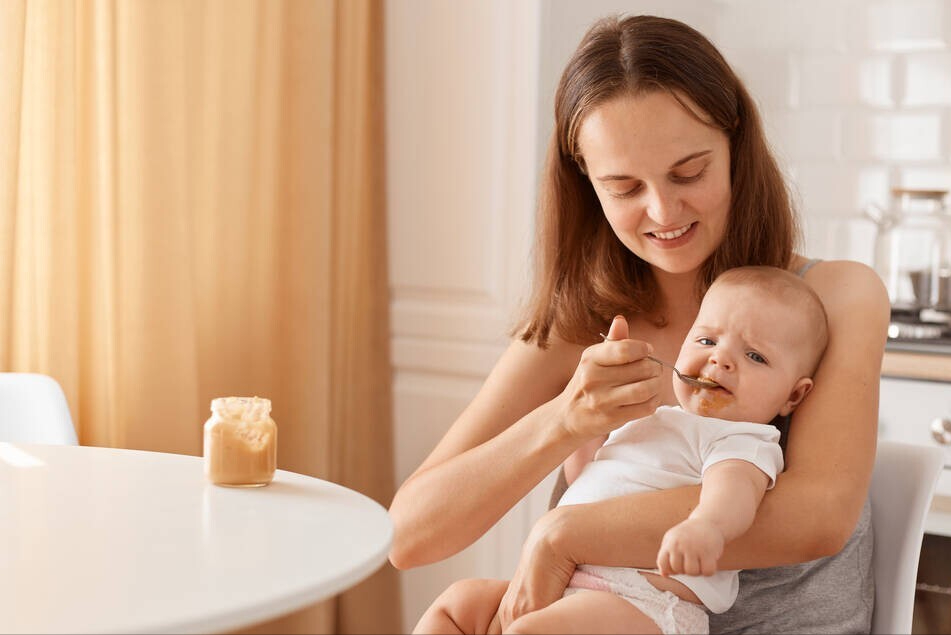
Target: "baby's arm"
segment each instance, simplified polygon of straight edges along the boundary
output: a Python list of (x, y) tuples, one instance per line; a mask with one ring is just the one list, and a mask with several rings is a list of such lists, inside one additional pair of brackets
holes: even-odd
[(711, 575), (717, 571), (717, 562), (722, 554), (724, 545), (746, 532), (753, 522), (757, 509), (770, 481), (770, 477), (753, 464), (742, 459), (728, 459), (710, 466), (704, 473), (698, 506), (691, 512), (687, 519), (676, 525), (665, 533), (658, 553), (657, 566), (661, 574)]

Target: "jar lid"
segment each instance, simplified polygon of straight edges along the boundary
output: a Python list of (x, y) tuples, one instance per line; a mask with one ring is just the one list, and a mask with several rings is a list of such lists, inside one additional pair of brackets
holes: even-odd
[(271, 402), (268, 398), (250, 397), (222, 397), (213, 399), (211, 403), (211, 411), (222, 416), (252, 422), (262, 421), (269, 416), (271, 409)]

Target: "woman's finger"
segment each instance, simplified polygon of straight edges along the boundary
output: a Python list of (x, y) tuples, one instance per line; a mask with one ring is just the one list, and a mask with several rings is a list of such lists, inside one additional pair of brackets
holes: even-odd
[(632, 385), (642, 382), (657, 380), (659, 387), (661, 379), (661, 368), (657, 364), (645, 359), (621, 365), (604, 366), (597, 365), (589, 368), (582, 368), (582, 376), (587, 389), (600, 389), (609, 390), (613, 388)]
[(606, 338), (608, 340), (615, 341), (624, 340), (629, 338), (629, 327), (626, 319), (623, 315), (618, 315), (613, 320), (608, 331)]
[(615, 386), (606, 390), (605, 402), (615, 404), (619, 407), (636, 406), (647, 404), (655, 397), (659, 397), (661, 390), (661, 377), (651, 377), (639, 381)]
[(607, 339), (602, 343), (589, 347), (582, 356), (582, 361), (589, 360), (599, 365), (606, 366), (622, 365), (642, 360), (653, 351), (653, 347), (648, 343), (640, 340), (626, 339), (617, 341)]

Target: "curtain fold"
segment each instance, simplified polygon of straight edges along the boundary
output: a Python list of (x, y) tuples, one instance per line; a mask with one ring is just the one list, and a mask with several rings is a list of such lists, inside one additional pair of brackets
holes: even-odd
[[(0, 370), (50, 373), (64, 387), (82, 444), (201, 454), (201, 428), (214, 396), (269, 396), (280, 433), (278, 467), (344, 483), (387, 506), (394, 490), (383, 154), (382, 7), (380, 0), (7, 0), (0, 7), (0, 239)], [(399, 632), (397, 573), (388, 566), (339, 598), (246, 632)]]

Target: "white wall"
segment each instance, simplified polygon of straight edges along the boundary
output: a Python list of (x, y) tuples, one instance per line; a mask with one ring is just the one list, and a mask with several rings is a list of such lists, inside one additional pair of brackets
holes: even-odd
[[(397, 482), (401, 482), (418, 466), (476, 392), (505, 346), (514, 313), (526, 285), (536, 184), (535, 158), (540, 4), (532, 0), (396, 0), (386, 3), (386, 148), (389, 250)], [(452, 581), (465, 577), (511, 576), (526, 529), (546, 504), (551, 485), (539, 488), (538, 496), (509, 513), (494, 529), (470, 548), (447, 561), (402, 573), (405, 632), (409, 632), (426, 606)]]
[[(886, 203), (892, 185), (951, 189), (951, 3), (943, 0), (479, 0), (391, 0), (386, 4), (387, 154), (397, 468), (399, 483), (419, 464), (475, 392), (505, 344), (512, 311), (525, 287), (537, 172), (551, 128), (552, 96), (562, 67), (590, 22), (606, 13), (650, 13), (681, 19), (708, 35), (744, 79), (761, 108), (771, 142), (796, 191), (806, 230), (805, 254), (825, 258), (853, 257), (871, 264), (873, 226), (859, 217), (868, 202)], [(451, 580), (466, 576), (509, 576), (523, 535), (544, 504), (540, 493), (476, 545), (444, 563), (408, 572), (403, 576), (406, 629), (410, 629), (429, 601)]]

